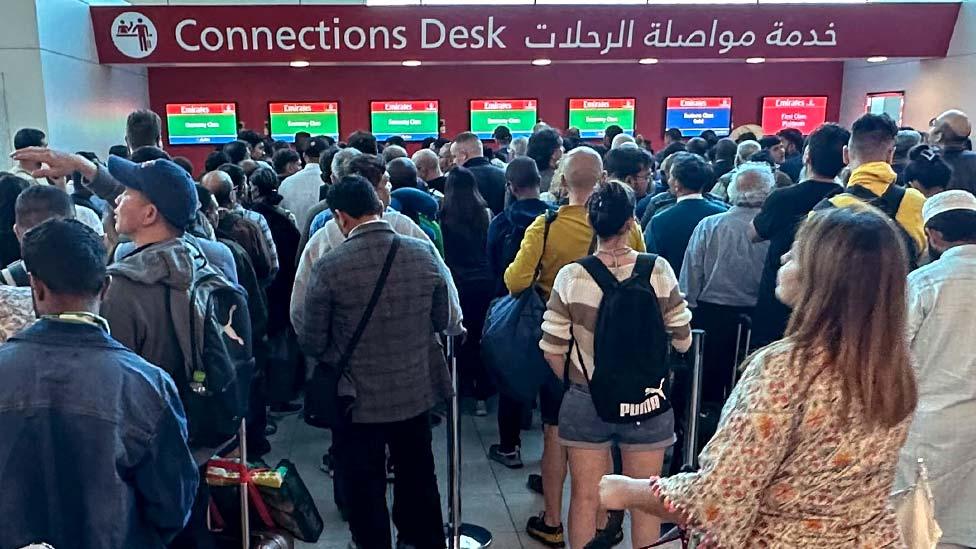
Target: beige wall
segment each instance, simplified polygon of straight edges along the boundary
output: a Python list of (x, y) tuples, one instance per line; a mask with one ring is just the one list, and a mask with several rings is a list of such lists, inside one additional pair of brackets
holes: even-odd
[[(905, 91), (905, 102), (903, 124), (923, 129), (928, 127), (928, 121), (934, 116), (950, 108), (957, 108), (976, 116), (976, 1), (965, 1), (962, 6), (946, 58), (908, 61), (895, 60), (879, 64), (869, 64), (863, 61), (845, 62), (841, 109), (841, 123), (849, 125), (865, 111), (865, 94), (874, 92)], [(919, 33), (925, 33), (924, 24), (920, 24)]]

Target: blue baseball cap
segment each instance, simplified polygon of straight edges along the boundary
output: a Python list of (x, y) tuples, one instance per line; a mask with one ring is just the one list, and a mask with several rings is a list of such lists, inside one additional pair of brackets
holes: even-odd
[(176, 228), (185, 229), (195, 217), (195, 214), (199, 207), (195, 184), (187, 172), (181, 167), (170, 160), (160, 159), (139, 163), (135, 163), (117, 156), (108, 156), (108, 172), (124, 186), (140, 192), (154, 205), (163, 217)]

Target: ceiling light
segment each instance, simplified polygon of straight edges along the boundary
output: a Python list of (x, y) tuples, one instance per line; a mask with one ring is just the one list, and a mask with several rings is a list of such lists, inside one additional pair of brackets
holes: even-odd
[(746, 63), (753, 64), (758, 64), (763, 63), (767, 60), (766, 59), (762, 57), (750, 57), (745, 60)]
[(310, 62), (303, 60), (295, 60), (297, 61), (292, 61), (288, 64), (294, 68), (304, 68), (309, 66)]
[(886, 62), (889, 58), (885, 56), (873, 56), (867, 58), (866, 61), (870, 63), (877, 63)]
[(638, 63), (644, 65), (649, 65), (656, 64), (660, 61), (656, 58), (643, 58), (638, 60)]
[(401, 63), (403, 67), (416, 67), (422, 65), (421, 61), (417, 60), (406, 60)]
[(551, 64), (553, 62), (549, 59), (536, 59), (531, 61), (532, 65), (539, 66), (546, 66)]

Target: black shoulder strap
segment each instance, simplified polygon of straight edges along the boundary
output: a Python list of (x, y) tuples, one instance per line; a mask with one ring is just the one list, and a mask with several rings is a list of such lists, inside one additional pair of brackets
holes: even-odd
[(395, 235), (370, 299), (364, 312), (337, 366), (340, 372), (344, 372), (347, 368), (352, 355), (362, 336), (376, 306), (389, 274), (394, 259), (400, 244), (400, 235)]
[(878, 205), (884, 211), (894, 220), (906, 193), (906, 189), (893, 183), (888, 186), (889, 187), (881, 196), (879, 200), (882, 203)]
[(605, 294), (619, 285), (618, 281), (600, 259), (594, 255), (590, 255), (575, 261), (583, 267), (596, 282), (603, 292)]
[(637, 258), (633, 271), (632, 277), (642, 282), (649, 284), (650, 277), (653, 271), (658, 256), (656, 254), (644, 253), (640, 253)]
[(534, 286), (538, 279), (541, 273), (542, 265), (551, 224), (554, 222), (558, 215), (558, 211), (548, 210), (545, 215), (545, 220), (542, 249), (534, 273), (531, 285), (529, 286)]

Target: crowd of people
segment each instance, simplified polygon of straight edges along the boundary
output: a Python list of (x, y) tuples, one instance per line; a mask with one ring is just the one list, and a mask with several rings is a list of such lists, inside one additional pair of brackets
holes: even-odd
[[(888, 495), (914, 482), (917, 459), (926, 462), (944, 548), (976, 548), (976, 433), (968, 420), (976, 408), (976, 345), (966, 334), (976, 302), (976, 161), (968, 116), (947, 110), (922, 131), (898, 126), (885, 115), (865, 114), (848, 128), (829, 122), (806, 136), (789, 129), (764, 137), (744, 127), (721, 139), (710, 131), (690, 139), (669, 128), (661, 150), (613, 125), (597, 143), (540, 122), (530, 137), (515, 139), (504, 125), (484, 144), (473, 132), (427, 140), (414, 150), (398, 136), (381, 143), (361, 130), (342, 141), (300, 132), (290, 144), (246, 130), (208, 155), (202, 169), (163, 150), (160, 117), (142, 109), (127, 119), (125, 144), (113, 147), (104, 162), (94, 153), (58, 151), (37, 128), (17, 131), (11, 169), (0, 174), (0, 450), (5, 489), (0, 492), (0, 547), (46, 542), (57, 548), (217, 547), (208, 526), (207, 461), (245, 416), (251, 459), (270, 453), (276, 415), (301, 412), (308, 423), (331, 430), (331, 447), (322, 458), (356, 549), (442, 549), (446, 544), (430, 434), (454, 388), (445, 354), (446, 338), (456, 338), (457, 386), (468, 414), (497, 414), (499, 438), (487, 457), (509, 469), (523, 468), (521, 435), (538, 407), (544, 433), (540, 472), (527, 477), (527, 487), (543, 496), (544, 508), (526, 521), (527, 534), (547, 546), (582, 548), (593, 539), (609, 548), (624, 538), (606, 511), (629, 510), (633, 548), (651, 545), (670, 522), (713, 547), (903, 547)], [(499, 370), (482, 347), (482, 335), (501, 298), (535, 292), (546, 305), (526, 354), (551, 368), (529, 401), (501, 389)], [(704, 330), (701, 410), (689, 405), (691, 330)], [(690, 412), (702, 416), (701, 455), (682, 456)], [(566, 475), (571, 476), (567, 532), (562, 523)], [(385, 486), (393, 482), (392, 533)]]

